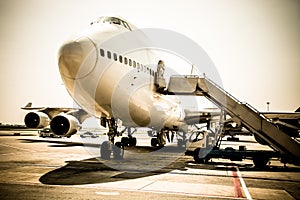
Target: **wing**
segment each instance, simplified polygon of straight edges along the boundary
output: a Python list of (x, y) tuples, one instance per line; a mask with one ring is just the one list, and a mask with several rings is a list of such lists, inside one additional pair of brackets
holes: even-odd
[(293, 119), (297, 120), (300, 119), (300, 107), (294, 112), (261, 112), (261, 114), (262, 114), (266, 117), (270, 119), (282, 119), (286, 120)]
[(284, 112), (285, 113), (281, 112), (262, 112), (264, 113), (260, 113), (262, 114), (266, 117), (270, 119), (300, 119), (300, 112), (293, 112), (295, 113), (291, 112), (290, 113)]
[(32, 107), (32, 103), (30, 102), (25, 105), (27, 106), (21, 107), (21, 109), (26, 110), (39, 112), (47, 114), (50, 119), (52, 119), (56, 116), (61, 113), (64, 113), (76, 117), (79, 121), (81, 123), (86, 119), (89, 117), (91, 117), (92, 116), (85, 111), (85, 110), (78, 108), (72, 108), (54, 107)]
[(73, 108), (69, 108), (55, 107), (32, 107), (32, 103), (30, 101), (26, 106), (21, 108), (21, 109), (26, 110), (32, 111), (33, 110), (35, 111), (44, 113), (48, 115), (50, 119), (51, 119), (57, 115), (57, 114), (62, 113), (67, 113), (71, 111), (78, 110), (80, 109)]
[(272, 120), (272, 122), (278, 125), (279, 127), (287, 132), (289, 132), (291, 136), (298, 137), (299, 137), (300, 123), (300, 108), (299, 108), (295, 111), (297, 112), (264, 112), (260, 113), (262, 114), (266, 117)]

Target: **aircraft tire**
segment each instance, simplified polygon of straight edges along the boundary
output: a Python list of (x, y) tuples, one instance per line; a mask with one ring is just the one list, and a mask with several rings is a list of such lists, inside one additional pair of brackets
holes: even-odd
[(101, 145), (100, 150), (101, 158), (107, 160), (111, 159), (110, 158), (110, 157), (112, 150), (112, 143), (109, 141), (104, 141)]
[(152, 138), (151, 141), (151, 145), (152, 147), (156, 147), (159, 143), (157, 138)]
[(122, 137), (121, 140), (122, 145), (125, 146), (129, 146), (130, 144), (130, 138), (126, 137)]
[(129, 146), (136, 146), (137, 142), (137, 139), (134, 137), (130, 138), (128, 138), (129, 140)]
[(260, 168), (265, 168), (268, 162), (269, 162), (269, 158), (265, 156), (256, 156), (254, 157), (253, 158), (253, 162), (255, 166), (255, 167)]
[(201, 149), (200, 148), (196, 148), (194, 151), (193, 157), (195, 162), (195, 163), (200, 164), (207, 163), (209, 159), (210, 158), (203, 157), (205, 158), (201, 158), (198, 156), (202, 153), (200, 151)]
[(116, 142), (114, 146), (113, 147), (113, 153), (114, 159), (119, 160), (123, 159), (124, 153), (124, 147), (121, 142)]

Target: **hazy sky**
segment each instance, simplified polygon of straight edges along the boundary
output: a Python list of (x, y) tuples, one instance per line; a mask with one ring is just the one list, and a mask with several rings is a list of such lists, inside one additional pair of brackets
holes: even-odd
[(300, 106), (300, 0), (241, 0), (201, 1), (197, 0), (171, 1), (153, 0), (149, 1), (77, 0), (21, 0), (0, 0), (0, 89), (1, 93), (0, 106), (0, 122), (22, 123), (25, 112), (19, 108), (31, 100), (35, 106), (66, 106), (71, 107), (73, 103), (62, 83), (57, 65), (57, 51), (62, 42), (71, 34), (88, 27), (90, 22), (100, 16), (113, 13), (121, 16), (140, 28), (163, 28), (178, 32), (187, 36), (199, 44), (208, 54), (215, 64), (221, 76), (225, 89), (239, 99), (249, 103), (259, 110), (266, 111), (266, 101), (271, 101), (270, 107), (271, 111), (293, 111)]

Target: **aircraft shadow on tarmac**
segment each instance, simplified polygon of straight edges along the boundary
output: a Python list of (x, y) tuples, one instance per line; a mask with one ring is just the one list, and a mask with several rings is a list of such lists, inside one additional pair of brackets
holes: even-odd
[[(91, 184), (111, 182), (146, 177), (170, 172), (174, 170), (186, 171), (188, 168), (197, 169), (222, 170), (226, 171), (230, 170), (234, 171), (236, 166), (242, 171), (278, 172), (300, 172), (300, 167), (288, 167), (267, 165), (264, 169), (256, 168), (251, 164), (241, 163), (234, 163), (218, 161), (210, 161), (205, 164), (195, 164), (189, 156), (182, 156), (182, 149), (171, 147), (167, 147), (160, 149), (147, 146), (135, 146), (137, 147), (126, 148), (125, 156), (123, 160), (103, 160), (98, 157), (92, 157), (92, 158), (80, 161), (67, 161), (67, 165), (49, 172), (40, 177), (39, 181), (44, 184), (55, 185), (74, 185)], [(90, 145), (90, 147), (99, 149), (99, 145), (91, 144), (84, 144), (79, 142), (75, 142), (46, 140), (20, 139), (24, 142), (40, 142), (55, 143), (58, 145), (52, 145), (49, 147), (59, 147), (82, 146)], [(200, 175), (215, 176), (213, 175), (204, 173)], [(270, 178), (270, 180), (278, 180), (275, 178)], [(256, 176), (255, 179), (259, 179)]]
[[(89, 159), (78, 161), (67, 161), (66, 165), (49, 172), (40, 177), (39, 181), (44, 184), (55, 185), (75, 185), (90, 184), (111, 182), (123, 180), (140, 178), (150, 176), (167, 173), (173, 170), (186, 170), (187, 162), (187, 158), (182, 156), (184, 153), (184, 149), (173, 146), (168, 146), (161, 148), (155, 148), (148, 146), (125, 147), (125, 152), (124, 159), (120, 160), (104, 160), (100, 158), (98, 154), (100, 144), (91, 144), (78, 142), (62, 141), (49, 139), (19, 139), (23, 142), (30, 143), (50, 143), (49, 147), (54, 147), (52, 148), (61, 147), (85, 146), (97, 152), (97, 155), (93, 156)], [(192, 158), (188, 157), (189, 161)]]
[[(95, 162), (89, 162), (85, 161), (74, 161), (70, 162), (65, 166), (55, 170), (51, 171), (40, 177), (39, 181), (44, 184), (59, 185), (73, 185), (90, 184), (111, 182), (145, 177), (165, 173), (166, 173), (172, 170), (169, 168), (163, 169), (152, 172), (145, 172), (137, 173), (123, 172), (119, 171), (100, 162), (101, 161)], [(97, 160), (95, 157), (93, 160)]]
[(77, 142), (64, 141), (52, 140), (33, 139), (19, 139), (20, 141), (30, 143), (50, 143), (49, 147), (64, 147), (81, 146), (85, 146), (99, 148), (100, 145), (98, 144), (87, 143)]
[(39, 181), (44, 184), (61, 185), (73, 185), (90, 184), (111, 182), (131, 179), (135, 179), (150, 176), (166, 173), (176, 169), (176, 170), (186, 171), (187, 161), (171, 149), (167, 148), (163, 151), (157, 150), (156, 152), (152, 147), (152, 152), (150, 152), (151, 147), (136, 147), (125, 152), (125, 157), (121, 160), (102, 160), (101, 158), (97, 157), (92, 158), (80, 161), (71, 161), (67, 162), (67, 165), (49, 172), (40, 177)]
[[(134, 159), (136, 169), (126, 163), (134, 161), (131, 159), (120, 161), (112, 161), (109, 163), (111, 161), (103, 161), (97, 157), (85, 160), (79, 161), (73, 161), (67, 162), (68, 164), (62, 167), (49, 172), (40, 177), (39, 181), (44, 184), (55, 185), (74, 185), (91, 184), (111, 182), (133, 179), (168, 173), (174, 170), (186, 171), (187, 168), (200, 169), (222, 170), (227, 171), (229, 170), (234, 171), (236, 170), (235, 166), (239, 167), (240, 172), (241, 171), (284, 172), (300, 172), (299, 168), (268, 167), (264, 169), (256, 169), (250, 164), (235, 164), (216, 162), (212, 162), (207, 164), (195, 165), (187, 165), (193, 161), (187, 161), (179, 158), (167, 166), (154, 171), (134, 171), (141, 166), (139, 165), (144, 165), (146, 159), (140, 160), (138, 164), (136, 159)], [(244, 177), (244, 178), (282, 181), (282, 179), (278, 179), (275, 177), (261, 177), (263, 178), (255, 177)], [(123, 171), (115, 168), (115, 166), (125, 164), (133, 170), (131, 171)], [(202, 172), (204, 173), (200, 175), (208, 176), (223, 176), (221, 175)], [(286, 180), (290, 182), (296, 182), (291, 180)], [(180, 174), (184, 174), (184, 172), (180, 172)], [(231, 175), (223, 175), (227, 177)], [(198, 173), (194, 175), (199, 175)]]

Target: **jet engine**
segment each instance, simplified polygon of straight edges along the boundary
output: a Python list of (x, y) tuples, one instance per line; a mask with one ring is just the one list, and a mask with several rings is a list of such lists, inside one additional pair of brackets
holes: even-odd
[(25, 124), (28, 128), (43, 128), (49, 125), (50, 121), (50, 119), (47, 114), (40, 112), (30, 112), (25, 116), (24, 120)]
[(80, 128), (80, 124), (76, 117), (74, 117), (74, 116), (62, 113), (56, 116), (51, 120), (50, 125), (51, 129), (53, 132), (55, 134), (60, 136), (69, 137), (77, 132)]

